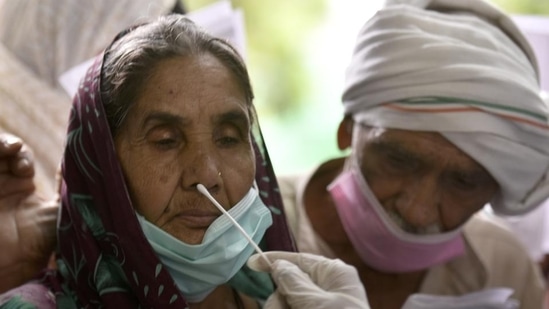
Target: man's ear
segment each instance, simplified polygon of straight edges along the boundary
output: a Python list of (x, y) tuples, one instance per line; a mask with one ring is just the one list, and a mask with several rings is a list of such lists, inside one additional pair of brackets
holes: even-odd
[(340, 150), (344, 150), (352, 145), (352, 138), (353, 126), (354, 122), (351, 116), (345, 116), (340, 123), (338, 129), (337, 134), (337, 138), (338, 146)]

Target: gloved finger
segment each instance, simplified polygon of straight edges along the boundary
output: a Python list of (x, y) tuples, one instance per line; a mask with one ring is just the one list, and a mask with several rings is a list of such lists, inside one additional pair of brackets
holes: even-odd
[(285, 299), (277, 290), (268, 298), (263, 307), (263, 309), (290, 309), (290, 306), (287, 304)]
[[(281, 251), (269, 251), (263, 253), (271, 263), (279, 259), (288, 261), (294, 264), (305, 263), (302, 261), (306, 261), (311, 264), (325, 260), (326, 258), (317, 255), (305, 253), (301, 253)], [(270, 271), (270, 267), (262, 257), (258, 254), (253, 254), (248, 260), (248, 266), (254, 270), (259, 271), (268, 272)]]
[(349, 265), (338, 259), (326, 259), (315, 264), (307, 263), (302, 263), (297, 265), (312, 278), (312, 280), (318, 284), (320, 288), (330, 291), (350, 295), (359, 299), (366, 299), (366, 294), (364, 288), (357, 271), (353, 266)]
[(333, 293), (322, 289), (316, 285), (307, 274), (302, 271), (294, 264), (285, 260), (281, 259), (273, 262), (271, 276), (277, 285), (279, 293), (285, 297), (285, 300), (291, 308), (337, 308), (333, 305), (337, 304), (339, 299), (335, 299)]
[(261, 255), (257, 253), (250, 256), (250, 257), (247, 262), (247, 265), (250, 269), (261, 272), (270, 272), (270, 265), (266, 262), (264, 258), (260, 256)]
[[(264, 252), (268, 259), (273, 263), (278, 260), (285, 260), (294, 264), (302, 271), (311, 277), (312, 281), (316, 283), (321, 289), (328, 291), (345, 293), (361, 299), (367, 297), (357, 272), (354, 267), (345, 263), (338, 259), (331, 259), (317, 255), (304, 253), (287, 252), (279, 251)], [(263, 271), (269, 271), (268, 267), (262, 261), (258, 261)]]
[(319, 293), (326, 293), (323, 289), (319, 288), (315, 282), (304, 272), (300, 268), (294, 264), (285, 260), (277, 260), (272, 263), (271, 271), (271, 275), (274, 281), (277, 285), (278, 289), (281, 294), (286, 296), (290, 294), (304, 294), (315, 295)]
[[(352, 308), (356, 309), (361, 308), (366, 309), (370, 309), (365, 292), (358, 278), (350, 278), (351, 282), (339, 282), (341, 286), (337, 286), (332, 290), (323, 288), (296, 265), (281, 259), (272, 262), (271, 276), (277, 285), (279, 293), (283, 295), (291, 308), (317, 308), (321, 309), (334, 308)], [(340, 287), (349, 287), (349, 289), (345, 288)]]
[[(321, 276), (323, 276), (341, 273), (349, 274), (351, 276), (358, 276), (356, 270), (353, 266), (349, 265), (338, 259), (331, 259), (321, 256), (313, 254), (278, 251), (269, 251), (264, 253), (265, 255), (272, 263), (278, 260), (286, 260), (296, 265), (304, 272), (313, 278), (313, 281), (318, 282)], [(252, 266), (261, 271), (269, 271), (269, 268), (263, 259), (259, 259), (257, 253), (250, 258)]]

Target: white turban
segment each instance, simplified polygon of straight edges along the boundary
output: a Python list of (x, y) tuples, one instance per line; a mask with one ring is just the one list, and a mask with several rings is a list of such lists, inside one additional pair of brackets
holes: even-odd
[(382, 9), (360, 30), (351, 62), (347, 71), (343, 101), (345, 112), (358, 122), (379, 127), (438, 132), (484, 167), (500, 185), (500, 191), (490, 202), (497, 213), (509, 215), (522, 214), (536, 207), (549, 196), (549, 134), (548, 109), (540, 94), (539, 81), (535, 56), (525, 38), (508, 16), (488, 3), (480, 0), (402, 0), (391, 2)]

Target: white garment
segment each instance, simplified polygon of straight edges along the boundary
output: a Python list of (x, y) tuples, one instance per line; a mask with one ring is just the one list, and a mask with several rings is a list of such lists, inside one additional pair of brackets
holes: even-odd
[(495, 216), (490, 208), (486, 206), (485, 211), (494, 217), (494, 220), (498, 220), (505, 224), (522, 243), (525, 246), (533, 260), (539, 262), (543, 260), (545, 254), (549, 253), (549, 242), (547, 222), (549, 222), (549, 199), (540, 205), (539, 207), (524, 215), (508, 217), (504, 216)]
[(484, 167), (500, 185), (501, 190), (491, 202), (496, 212), (509, 215), (522, 214), (536, 207), (549, 196), (549, 110), (541, 98), (536, 61), (533, 51), (520, 31), (508, 16), (487, 2), (480, 0), (394, 0), (370, 19), (360, 31), (353, 56), (347, 71), (343, 102), (346, 114), (352, 115), (357, 122), (379, 127), (438, 132)]
[[(289, 222), (289, 227), (298, 245), (298, 251), (316, 254), (333, 259), (338, 258), (326, 242), (315, 232), (303, 206), (303, 195), (306, 184), (308, 183), (312, 174), (309, 174), (305, 177), (299, 178), (296, 191), (296, 199), (297, 203), (295, 207), (284, 208), (287, 213), (287, 218)], [(285, 205), (293, 205), (295, 201), (291, 200), (289, 201), (283, 201)], [(282, 191), (286, 191), (283, 188)]]

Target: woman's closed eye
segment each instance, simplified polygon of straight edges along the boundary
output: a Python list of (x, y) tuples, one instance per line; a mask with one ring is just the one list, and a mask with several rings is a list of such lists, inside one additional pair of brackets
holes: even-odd
[(241, 129), (234, 125), (224, 125), (218, 129), (214, 134), (214, 139), (217, 145), (223, 148), (229, 148), (240, 144), (246, 141), (244, 133)]
[(155, 141), (155, 144), (161, 147), (170, 147), (172, 145), (176, 144), (176, 140), (172, 138), (164, 138), (166, 139), (162, 139)]
[(181, 135), (173, 129), (169, 129), (155, 128), (149, 133), (147, 137), (150, 142), (156, 147), (162, 150), (167, 150), (179, 147), (182, 140)]

